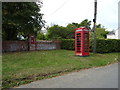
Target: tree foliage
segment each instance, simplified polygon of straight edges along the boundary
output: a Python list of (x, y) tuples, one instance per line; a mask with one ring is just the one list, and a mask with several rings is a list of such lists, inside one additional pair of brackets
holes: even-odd
[(67, 32), (66, 28), (62, 26), (55, 25), (53, 26), (48, 29), (48, 31), (47, 38), (50, 39), (59, 39), (66, 38)]
[(67, 32), (67, 37), (66, 35), (67, 39), (69, 39), (74, 38), (74, 34), (75, 30), (77, 27), (77, 23), (71, 23), (73, 24), (69, 24), (66, 26)]
[[(109, 32), (105, 30), (107, 29), (103, 28), (105, 27), (100, 24), (99, 24), (97, 25), (96, 26), (96, 35), (98, 39), (106, 39), (107, 37), (107, 35)], [(93, 39), (93, 32), (90, 32), (90, 38)]]
[(90, 29), (92, 28), (90, 28), (91, 24), (91, 21), (90, 21), (87, 19), (83, 20), (79, 25), (79, 27), (86, 27)]
[(46, 39), (45, 35), (41, 32), (37, 34), (37, 40), (45, 40)]
[(48, 34), (47, 35), (49, 39), (73, 39), (74, 37), (74, 33), (76, 28), (82, 27), (86, 27), (90, 28), (91, 23), (92, 22), (87, 19), (84, 20), (80, 23), (74, 23), (74, 22), (69, 24), (65, 27), (60, 26), (56, 25), (52, 26), (53, 27), (48, 28)]
[(43, 20), (42, 19), (43, 14), (39, 13), (40, 12), (41, 4), (40, 2), (38, 6), (35, 2), (11, 2), (13, 3), (9, 2), (3, 2), (2, 5), (2, 28), (3, 32), (2, 37), (3, 35), (3, 40), (18, 40), (18, 35), (22, 35), (26, 39), (29, 34), (33, 34), (37, 35), (37, 32), (41, 30), (41, 29), (44, 25), (45, 21)]
[(106, 39), (107, 37), (108, 31), (105, 31), (105, 28), (97, 28), (96, 34), (97, 32), (97, 38), (101, 38)]

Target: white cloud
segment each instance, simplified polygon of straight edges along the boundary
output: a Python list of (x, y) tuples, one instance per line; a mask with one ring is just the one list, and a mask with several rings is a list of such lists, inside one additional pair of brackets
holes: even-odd
[[(74, 22), (80, 23), (82, 20), (87, 19), (91, 20), (91, 22), (94, 17), (94, 0), (43, 0), (43, 2), (42, 13), (44, 14), (44, 18), (49, 26), (52, 22), (53, 23), (65, 26), (65, 25), (69, 23)], [(115, 29), (119, 26), (117, 26), (118, 24), (118, 1), (120, 0), (98, 0), (98, 6), (97, 19), (97, 23), (99, 23), (103, 24), (106, 28)]]

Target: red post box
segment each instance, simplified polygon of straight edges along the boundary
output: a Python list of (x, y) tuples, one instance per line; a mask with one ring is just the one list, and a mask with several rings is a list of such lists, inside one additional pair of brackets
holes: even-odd
[(75, 30), (75, 54), (78, 56), (89, 56), (90, 52), (89, 54), (90, 49), (89, 40), (89, 29), (85, 27), (81, 27), (76, 29)]

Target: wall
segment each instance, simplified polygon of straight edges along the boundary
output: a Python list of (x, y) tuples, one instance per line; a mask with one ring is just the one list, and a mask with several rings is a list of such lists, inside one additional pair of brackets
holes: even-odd
[(36, 41), (35, 44), (30, 44), (30, 42), (26, 41), (3, 41), (2, 44), (2, 52), (8, 52), (23, 51), (28, 51), (43, 50), (51, 50), (60, 49), (61, 47), (60, 43), (61, 45), (61, 41)]
[(28, 42), (26, 41), (3, 41), (2, 44), (2, 52), (7, 52), (20, 51), (28, 51)]
[(115, 35), (107, 35), (107, 39), (115, 39)]
[(37, 41), (36, 44), (36, 50), (49, 50), (60, 49), (60, 41)]
[(118, 31), (119, 29), (115, 30), (114, 31), (115, 34), (111, 34), (109, 35), (108, 33), (107, 38), (108, 39), (119, 39), (118, 36)]
[(114, 31), (115, 34), (111, 34), (109, 35), (108, 33), (107, 38), (108, 39), (120, 39), (118, 37), (118, 33), (119, 29), (115, 30)]

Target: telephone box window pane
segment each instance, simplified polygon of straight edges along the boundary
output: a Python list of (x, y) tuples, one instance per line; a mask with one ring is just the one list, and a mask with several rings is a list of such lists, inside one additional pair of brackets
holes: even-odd
[(89, 52), (89, 34), (87, 33), (85, 33), (84, 42), (84, 50), (85, 52)]
[(80, 51), (81, 47), (81, 33), (77, 33), (76, 36), (77, 34), (77, 43), (76, 41), (77, 47), (77, 52), (82, 52)]
[(77, 35), (82, 35), (79, 33), (77, 33)]

